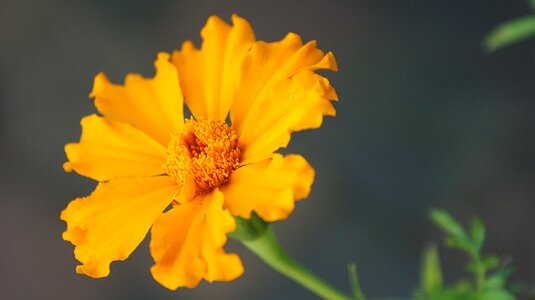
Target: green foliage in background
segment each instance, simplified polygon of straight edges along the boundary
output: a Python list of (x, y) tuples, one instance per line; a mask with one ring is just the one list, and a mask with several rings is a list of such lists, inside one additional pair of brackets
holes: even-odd
[(529, 4), (534, 12), (534, 14), (522, 17), (508, 21), (499, 25), (491, 32), (487, 35), (483, 41), (483, 47), (488, 52), (493, 52), (531, 37), (535, 36), (535, 0), (529, 0)]
[(514, 300), (515, 287), (508, 288), (507, 281), (512, 272), (512, 267), (505, 265), (495, 255), (483, 255), (481, 250), (485, 239), (485, 228), (481, 220), (477, 218), (473, 218), (468, 231), (450, 215), (445, 210), (433, 209), (430, 214), (430, 219), (446, 234), (445, 243), (447, 247), (459, 250), (466, 253), (469, 259), (466, 269), (470, 276), (461, 279), (449, 285), (444, 285), (438, 250), (436, 246), (430, 246), (424, 252), (421, 269), (421, 281), (420, 286), (414, 293), (414, 300)]
[[(485, 228), (483, 222), (478, 218), (472, 219), (468, 231), (446, 211), (439, 209), (432, 209), (429, 215), (430, 220), (445, 233), (445, 246), (454, 249), (464, 252), (468, 257), (468, 262), (466, 266), (467, 276), (448, 284), (444, 283), (438, 248), (434, 245), (427, 247), (423, 254), (420, 275), (420, 286), (413, 292), (412, 299), (417, 300), (515, 300), (514, 294), (524, 289), (519, 285), (509, 285), (508, 280), (514, 269), (502, 261), (496, 255), (482, 255), (482, 249), (485, 238)], [(355, 264), (349, 264), (349, 278), (353, 291), (353, 300), (366, 300), (359, 284)]]
[(366, 300), (366, 298), (361, 288), (357, 273), (357, 268), (355, 263), (354, 262), (349, 264), (348, 268), (349, 280), (352, 292), (353, 299), (356, 300)]

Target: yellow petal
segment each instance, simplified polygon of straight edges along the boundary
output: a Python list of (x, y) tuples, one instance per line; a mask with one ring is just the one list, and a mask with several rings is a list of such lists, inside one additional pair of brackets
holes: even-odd
[(244, 166), (233, 172), (228, 183), (221, 188), (225, 196), (225, 207), (235, 216), (239, 216), (247, 219), (250, 218), (250, 213), (254, 211), (265, 220), (269, 222), (284, 219), (293, 211), (295, 200), (299, 200), (307, 197), (314, 179), (314, 170), (302, 156), (298, 155), (288, 155), (284, 157), (279, 154), (275, 154), (272, 159), (269, 159), (262, 162)]
[(104, 277), (109, 274), (111, 261), (125, 260), (143, 239), (154, 221), (171, 202), (177, 191), (177, 186), (166, 176), (145, 178), (121, 179), (99, 184), (96, 189), (90, 196), (73, 200), (61, 214), (61, 219), (67, 222), (67, 229), (63, 234), (63, 239), (69, 241), (76, 246), (74, 252), (77, 260), (83, 264), (76, 267), (77, 273), (84, 274), (96, 278)]
[[(282, 41), (270, 43), (260, 42), (255, 43), (246, 57), (243, 63), (242, 75), (236, 95), (231, 107), (230, 115), (234, 129), (240, 134), (245, 126), (253, 126), (256, 121), (254, 114), (249, 114), (249, 112), (262, 105), (262, 100), (270, 98), (268, 96), (276, 85), (282, 80), (292, 77), (302, 71), (307, 70), (327, 69), (335, 71), (337, 70), (336, 62), (332, 53), (325, 54), (316, 47), (316, 42), (312, 41), (303, 45), (299, 36), (290, 32)], [(280, 99), (280, 101), (285, 101), (285, 99)]]
[(80, 143), (66, 144), (65, 149), (68, 160), (64, 165), (66, 171), (74, 170), (80, 174), (101, 181), (105, 181), (118, 178), (151, 176), (164, 173), (161, 166), (165, 163), (166, 153), (166, 148), (141, 131), (123, 123), (92, 115), (81, 119), (82, 131)]
[(272, 156), (273, 152), (282, 147), (286, 147), (290, 140), (291, 132), (307, 129), (317, 128), (321, 126), (324, 115), (335, 116), (335, 110), (330, 101), (337, 98), (335, 91), (330, 85), (327, 79), (311, 71), (305, 70), (290, 78), (281, 81), (274, 87), (270, 93), (262, 94), (258, 99), (259, 105), (252, 108), (248, 114), (254, 122), (243, 127), (239, 140), (242, 151), (241, 164), (247, 164), (262, 161)]
[(95, 77), (93, 90), (90, 96), (95, 98), (95, 104), (99, 111), (106, 117), (129, 124), (141, 130), (166, 147), (170, 138), (170, 132), (177, 130), (183, 126), (183, 98), (178, 81), (178, 75), (176, 69), (169, 61), (169, 54), (160, 53), (155, 63), (156, 73), (155, 77), (151, 79), (144, 78), (137, 74), (130, 74), (126, 77), (124, 86), (112, 84), (102, 72)]
[(255, 40), (254, 34), (248, 22), (242, 18), (233, 14), (232, 18), (233, 26), (227, 24), (219, 18), (215, 16), (210, 17), (201, 32), (203, 42), (200, 50), (196, 49), (191, 41), (184, 43), (181, 50), (173, 52), (172, 61), (180, 73), (180, 81), (188, 107), (196, 117), (214, 120), (225, 120), (229, 110), (230, 104), (234, 96), (243, 60)]
[(226, 242), (226, 233), (232, 232), (235, 228), (235, 221), (228, 211), (223, 208), (223, 194), (216, 189), (211, 192), (200, 196), (194, 199), (175, 206), (157, 219), (151, 231), (151, 238), (150, 249), (156, 264), (151, 268), (152, 276), (164, 286), (173, 290), (179, 287), (196, 287), (202, 278), (208, 281), (230, 281), (243, 274), (243, 268), (239, 257), (235, 254), (228, 254), (224, 252), (223, 247)]

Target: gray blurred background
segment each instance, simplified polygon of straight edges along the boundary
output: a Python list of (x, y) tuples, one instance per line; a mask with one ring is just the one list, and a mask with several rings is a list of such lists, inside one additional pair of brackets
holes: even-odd
[[(90, 193), (96, 183), (62, 170), (64, 143), (78, 140), (80, 133), (79, 119), (96, 111), (88, 97), (94, 75), (104, 70), (114, 82), (121, 82), (128, 71), (153, 76), (153, 62), (158, 51), (172, 51), (188, 38), (200, 43), (199, 33), (207, 17), (215, 13), (228, 21), (234, 11), (250, 21), (259, 40), (276, 41), (290, 31), (299, 33), (305, 41), (318, 39), (320, 48), (335, 52), (341, 72), (327, 74), (340, 96), (337, 118), (328, 118), (320, 130), (295, 134), (288, 152), (302, 153), (316, 168), (317, 176), (310, 199), (299, 203), (290, 219), (276, 225), (281, 241), (291, 255), (341, 289), (349, 291), (345, 272), (348, 261), (356, 260), (364, 290), (370, 296), (405, 296), (417, 285), (420, 253), (426, 242), (441, 242), (441, 234), (425, 219), (429, 207), (443, 207), (465, 221), (472, 215), (482, 216), (488, 227), (489, 242), (484, 250), (512, 258), (517, 270), (515, 278), (531, 284), (535, 281), (534, 199), (535, 183), (535, 42), (528, 41), (491, 55), (484, 54), (479, 41), (498, 23), (530, 13), (526, 0), (377, 1), (182, 1), (160, 0), (78, 1), (0, 0), (0, 299), (314, 299), (314, 295), (272, 271), (233, 240), (226, 249), (240, 253), (247, 272), (231, 283), (201, 284), (197, 289), (170, 292), (152, 280), (149, 270), (152, 263), (146, 240), (126, 262), (113, 263), (111, 277), (97, 280), (75, 274), (73, 247), (60, 238), (66, 224), (59, 220), (60, 212), (72, 198)], [(464, 256), (441, 248), (447, 280), (462, 274)]]

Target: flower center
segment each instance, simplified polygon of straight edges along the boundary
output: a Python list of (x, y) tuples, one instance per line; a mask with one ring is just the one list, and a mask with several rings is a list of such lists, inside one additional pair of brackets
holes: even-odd
[(163, 167), (172, 180), (182, 185), (187, 175), (192, 177), (197, 187), (197, 191), (208, 191), (220, 186), (227, 181), (231, 173), (239, 167), (239, 161), (241, 152), (238, 146), (238, 139), (236, 133), (224, 121), (198, 120), (190, 119), (186, 119), (184, 128), (182, 130), (173, 132), (167, 150), (167, 160)]

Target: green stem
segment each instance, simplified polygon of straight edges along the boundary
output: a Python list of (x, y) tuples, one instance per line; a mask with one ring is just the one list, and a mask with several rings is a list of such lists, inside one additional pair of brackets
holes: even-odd
[(300, 265), (285, 253), (277, 239), (270, 225), (258, 238), (248, 241), (241, 241), (246, 247), (262, 259), (269, 266), (303, 286), (322, 298), (331, 300), (348, 300), (352, 299), (329, 285)]
[(352, 290), (354, 299), (357, 300), (366, 300), (366, 298), (360, 286), (360, 282), (358, 278), (357, 272), (357, 268), (356, 263), (353, 262), (348, 265), (348, 272), (350, 283)]
[(486, 268), (478, 252), (473, 255), (473, 259), (475, 263), (476, 268), (475, 273), (476, 289), (479, 293), (483, 290), (486, 274)]

